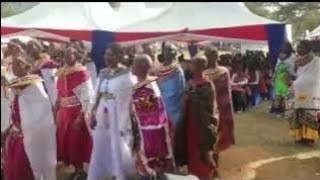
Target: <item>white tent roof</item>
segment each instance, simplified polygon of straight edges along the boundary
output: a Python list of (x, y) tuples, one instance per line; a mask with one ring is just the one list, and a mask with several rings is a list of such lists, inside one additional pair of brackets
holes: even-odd
[(320, 36), (320, 24), (317, 28), (310, 33), (310, 37), (315, 37)]
[(41, 2), (41, 3), (28, 10), (23, 13), (10, 17), (1, 19), (1, 26), (23, 28), (40, 28), (55, 29), (78, 30), (114, 30), (123, 26), (138, 22), (138, 21), (145, 20), (162, 12), (163, 8), (153, 8), (147, 9), (142, 1), (133, 3), (127, 2), (122, 2), (120, 9), (116, 11), (106, 2), (93, 2), (89, 3), (71, 2)]
[[(52, 2), (43, 2), (37, 5), (30, 9), (20, 14), (6, 18), (1, 19), (1, 26), (15, 27), (22, 28), (41, 28), (64, 29), (68, 29), (91, 30), (96, 27), (94, 20), (90, 17), (89, 12), (90, 8), (89, 3), (74, 3)], [(106, 9), (106, 11), (111, 11), (113, 8), (109, 7), (111, 9)]]
[(102, 6), (98, 3), (92, 3), (92, 4), (91, 8), (95, 10), (91, 12), (91, 16), (95, 21), (98, 28), (99, 29), (115, 31), (117, 29), (124, 26), (133, 24), (147, 19), (152, 18), (162, 13), (167, 9), (170, 7), (171, 3), (160, 7), (156, 7), (150, 8), (146, 7), (146, 6), (145, 2), (121, 2), (120, 10), (116, 11), (106, 11), (106, 8)]
[(167, 11), (163, 13), (156, 17), (131, 25), (118, 29), (118, 31), (129, 32), (153, 32), (174, 31), (181, 30), (187, 28), (191, 30), (207, 29), (220, 28), (242, 26), (253, 25), (281, 23), (279, 22), (273, 21), (259, 16), (252, 13), (245, 7), (244, 3), (240, 2), (205, 2), (207, 3), (199, 2), (175, 2)]

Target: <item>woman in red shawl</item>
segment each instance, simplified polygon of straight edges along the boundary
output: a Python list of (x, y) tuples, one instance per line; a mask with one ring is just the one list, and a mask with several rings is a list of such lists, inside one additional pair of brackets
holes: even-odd
[(13, 58), (12, 71), (17, 78), (5, 85), (12, 90), (13, 99), (11, 106), (11, 118), (10, 126), (1, 137), (6, 142), (4, 164), (4, 171), (5, 179), (10, 180), (38, 180), (42, 179), (51, 180), (56, 180), (56, 140), (55, 135), (56, 131), (50, 102), (48, 96), (45, 92), (41, 83), (42, 79), (38, 76), (29, 74), (31, 66), (25, 59), (25, 57), (22, 56)]
[[(219, 119), (218, 132), (219, 138), (217, 144), (217, 151), (218, 153), (222, 151), (228, 149), (231, 145), (235, 144), (234, 131), (233, 107), (232, 102), (230, 77), (228, 69), (224, 68), (225, 67), (218, 66), (218, 52), (215, 47), (210, 46), (206, 49), (205, 54), (208, 59), (208, 67), (210, 68), (204, 71), (204, 76), (208, 78), (215, 85), (217, 96), (217, 102), (219, 114)], [(218, 155), (217, 153), (217, 159)]]
[(58, 94), (58, 99), (56, 104), (57, 114), (57, 123), (58, 127), (57, 131), (58, 139), (58, 159), (67, 165), (72, 164), (77, 170), (71, 175), (71, 179), (85, 178), (86, 176), (83, 170), (83, 163), (88, 163), (90, 158), (92, 146), (92, 141), (85, 121), (85, 117), (92, 103), (93, 89), (89, 73), (84, 66), (81, 65), (78, 61), (78, 53), (75, 48), (69, 47), (66, 52), (65, 66), (58, 70), (58, 80), (57, 84)]
[[(189, 81), (188, 85), (185, 114), (184, 123), (183, 122), (186, 140), (186, 145), (185, 149), (187, 149), (185, 162), (187, 162), (189, 173), (195, 175), (202, 180), (210, 180), (214, 177), (218, 177), (216, 166), (216, 158), (215, 154), (216, 148), (216, 144), (218, 137), (217, 131), (218, 123), (218, 113), (216, 101), (216, 95), (214, 86), (210, 80), (205, 79), (202, 74), (207, 66), (207, 59), (204, 57), (195, 57), (192, 61), (192, 66), (193, 78)], [(178, 141), (183, 141), (183, 138)]]

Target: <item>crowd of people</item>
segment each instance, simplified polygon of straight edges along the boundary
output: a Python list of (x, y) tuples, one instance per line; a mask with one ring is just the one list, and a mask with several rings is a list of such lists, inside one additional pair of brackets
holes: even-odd
[[(302, 41), (298, 44), (296, 58), (292, 47), (286, 43), (281, 50), (280, 57), (273, 76), (269, 58), (261, 52), (248, 52), (244, 55), (239, 54), (219, 56), (218, 50), (212, 45), (205, 47), (204, 55), (196, 55), (189, 61), (178, 55), (178, 50), (173, 43), (163, 42), (159, 55), (154, 44), (142, 45), (142, 52), (137, 52), (135, 48), (125, 48), (116, 43), (108, 46), (104, 54), (106, 67), (97, 74), (88, 49), (80, 40), (62, 44), (34, 39), (26, 43), (13, 38), (1, 57), (1, 137), (3, 169), (4, 180), (56, 180), (56, 169), (71, 165), (75, 167), (75, 172), (70, 175), (69, 180), (78, 180), (82, 179), (97, 180), (109, 178), (119, 180), (136, 179), (163, 179), (166, 173), (182, 173), (183, 167), (187, 167), (188, 172), (203, 180), (218, 178), (219, 154), (235, 144), (234, 129), (234, 112), (246, 111), (249, 107), (258, 105), (262, 99), (273, 100), (271, 113), (284, 113), (290, 90), (294, 89), (294, 117), (292, 121), (292, 133), (297, 143), (312, 145), (319, 137), (320, 58), (313, 52), (315, 48), (310, 41)], [(88, 173), (84, 171), (84, 163), (89, 163)]]
[[(228, 54), (224, 54), (219, 56), (219, 60), (218, 64), (228, 69), (230, 77), (233, 105), (234, 113), (243, 112), (247, 111), (249, 107), (254, 107), (260, 104), (261, 100), (271, 100), (273, 91), (272, 78), (273, 73), (269, 57), (261, 51), (247, 51), (246, 54), (241, 54), (239, 53), (234, 55)], [(190, 66), (190, 60), (185, 60), (182, 55), (179, 60), (183, 64), (187, 64), (183, 66), (185, 71), (186, 78), (187, 82), (191, 77), (190, 69), (188, 67), (188, 63)]]

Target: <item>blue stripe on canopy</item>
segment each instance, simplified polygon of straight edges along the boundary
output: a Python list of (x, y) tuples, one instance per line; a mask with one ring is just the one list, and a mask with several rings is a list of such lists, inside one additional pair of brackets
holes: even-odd
[(267, 33), (269, 50), (271, 60), (272, 68), (274, 69), (277, 63), (278, 57), (280, 53), (282, 47), (284, 43), (287, 39), (285, 27), (285, 24), (272, 24), (268, 25), (265, 25), (265, 29)]
[(96, 66), (97, 72), (98, 72), (106, 66), (104, 59), (104, 54), (106, 49), (108, 45), (114, 42), (114, 34), (113, 32), (103, 31), (93, 31), (92, 38), (92, 51), (91, 49), (92, 58)]

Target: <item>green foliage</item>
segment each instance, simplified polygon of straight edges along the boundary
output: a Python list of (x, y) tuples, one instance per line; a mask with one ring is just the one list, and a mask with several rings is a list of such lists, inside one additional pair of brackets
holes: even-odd
[(245, 4), (249, 10), (253, 12), (253, 13), (263, 17), (270, 18), (272, 19), (272, 15), (268, 9), (266, 7), (265, 9), (266, 3), (262, 2), (246, 2)]
[(38, 2), (1, 2), (1, 18), (12, 16), (23, 12), (29, 9), (38, 4), (40, 3)]
[(16, 14), (18, 13), (11, 7), (13, 6), (10, 6), (10, 4), (5, 2), (1, 2), (1, 18), (6, 17), (12, 16)]
[(316, 28), (320, 23), (320, 2), (247, 2), (245, 3), (249, 10), (258, 15), (274, 20), (289, 23), (287, 24), (292, 24), (293, 32), (292, 30), (293, 36), (293, 40), (303, 35), (306, 30), (312, 30)]

